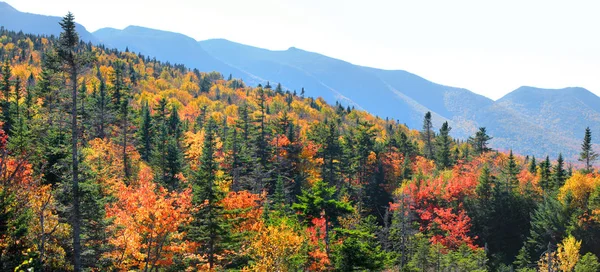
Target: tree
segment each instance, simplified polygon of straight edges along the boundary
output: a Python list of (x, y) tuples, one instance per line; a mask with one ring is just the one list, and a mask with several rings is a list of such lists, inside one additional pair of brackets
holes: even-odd
[(249, 268), (252, 271), (301, 271), (304, 257), (303, 247), (306, 238), (292, 227), (289, 219), (283, 218), (275, 224), (262, 227), (251, 243), (251, 255), (255, 260)]
[(371, 271), (378, 271), (382, 269), (384, 264), (385, 253), (381, 248), (376, 238), (375, 234), (379, 229), (374, 216), (369, 216), (361, 219), (357, 225), (352, 229), (338, 229), (336, 236), (341, 241), (333, 247), (333, 262), (337, 271), (353, 271), (359, 269), (363, 269)]
[(598, 257), (597, 257), (592, 253), (586, 253), (579, 261), (575, 266), (575, 272), (595, 272), (600, 271), (600, 264), (598, 261)]
[(451, 129), (448, 124), (448, 122), (444, 122), (440, 128), (440, 132), (436, 139), (436, 157), (438, 165), (441, 168), (446, 169), (451, 166), (450, 147), (452, 141), (449, 135)]
[(338, 216), (354, 211), (354, 210), (350, 204), (336, 199), (336, 189), (334, 186), (328, 187), (322, 180), (318, 180), (313, 186), (310, 191), (304, 190), (302, 191), (302, 195), (298, 196), (298, 203), (292, 204), (292, 209), (300, 212), (308, 219), (323, 217), (325, 220), (325, 236), (326, 250), (329, 255), (329, 235), (330, 225), (335, 225)]
[(170, 192), (162, 187), (157, 187), (153, 180), (151, 169), (143, 166), (140, 171), (138, 180), (129, 185), (123, 183), (117, 184), (117, 201), (106, 208), (107, 217), (114, 220), (108, 231), (114, 234), (108, 239), (114, 249), (106, 253), (104, 257), (110, 259), (114, 265), (114, 269), (123, 270), (157, 271), (158, 267), (164, 267), (172, 264), (174, 255), (183, 253), (189, 246), (182, 240), (185, 234), (179, 229), (190, 221), (191, 191), (187, 189), (181, 192)]
[(422, 134), (425, 142), (425, 157), (430, 159), (434, 156), (432, 140), (434, 136), (432, 129), (431, 112), (427, 112), (424, 117)]
[(506, 191), (509, 192), (514, 187), (518, 184), (518, 180), (517, 175), (519, 174), (520, 170), (519, 170), (514, 157), (513, 154), (512, 150), (510, 150), (508, 161), (505, 167), (504, 174), (506, 181)]
[(527, 245), (531, 253), (530, 256), (539, 256), (547, 246), (549, 243), (556, 245), (562, 240), (567, 230), (567, 225), (569, 220), (569, 216), (565, 207), (557, 200), (551, 197), (545, 197), (544, 200), (531, 215), (531, 225), (530, 234), (527, 240)]
[(140, 147), (140, 152), (143, 160), (149, 162), (152, 149), (152, 144), (153, 140), (151, 130), (152, 132), (152, 122), (148, 102), (147, 100), (143, 102), (142, 101), (142, 105), (140, 117), (140, 122), (139, 129), (137, 130)]
[(585, 131), (584, 139), (582, 145), (582, 150), (580, 154), (579, 161), (585, 162), (585, 171), (589, 173), (592, 170), (592, 166), (593, 162), (597, 160), (600, 155), (593, 150), (591, 140), (592, 140), (591, 131), (589, 127), (587, 127)]
[(546, 156), (546, 157), (545, 161), (541, 162), (540, 165), (540, 179), (539, 183), (541, 188), (545, 191), (547, 191), (551, 189), (551, 180), (552, 176), (551, 171), (551, 166), (549, 156)]
[(1, 102), (0, 108), (2, 112), (3, 130), (10, 134), (12, 126), (12, 119), (10, 110), (11, 84), (10, 79), (12, 75), (11, 68), (8, 59), (6, 59), (3, 66), (1, 70), (2, 76), (2, 80), (0, 81), (0, 85), (3, 97)]
[(71, 144), (72, 150), (71, 154), (72, 160), (72, 191), (73, 197), (72, 206), (73, 250), (73, 259), (74, 271), (81, 271), (81, 246), (80, 242), (81, 228), (81, 215), (79, 207), (80, 202), (79, 187), (79, 171), (78, 166), (79, 162), (78, 147), (78, 135), (79, 135), (77, 110), (78, 102), (77, 98), (78, 88), (77, 84), (79, 75), (82, 69), (92, 61), (93, 56), (81, 52), (79, 47), (79, 37), (75, 28), (74, 15), (69, 12), (59, 23), (63, 31), (60, 35), (57, 50), (59, 59), (62, 66), (62, 70), (68, 74), (71, 86), (71, 96), (72, 100), (71, 107)]
[(216, 121), (211, 117), (205, 127), (204, 143), (202, 149), (202, 153), (198, 170), (194, 171), (192, 183), (193, 195), (193, 203), (196, 209), (193, 215), (193, 220), (188, 229), (188, 239), (192, 240), (198, 245), (195, 253), (200, 256), (206, 256), (206, 262), (210, 270), (214, 269), (216, 266), (226, 261), (222, 255), (227, 251), (233, 242), (230, 233), (231, 224), (224, 218), (224, 209), (221, 201), (225, 196), (223, 190), (219, 187), (218, 182), (217, 172), (219, 168), (215, 159), (216, 145)]
[(573, 236), (569, 235), (558, 245), (558, 251), (557, 253), (559, 264), (561, 271), (569, 272), (572, 271), (579, 260), (580, 254), (581, 241), (577, 241)]
[(554, 167), (553, 175), (552, 178), (553, 186), (553, 190), (557, 190), (563, 186), (567, 177), (567, 173), (565, 169), (564, 168), (564, 161), (562, 155), (563, 154), (559, 154), (557, 161), (557, 163)]
[(485, 127), (481, 127), (480, 126), (479, 131), (477, 131), (474, 137), (469, 137), (469, 142), (474, 146), (476, 154), (482, 154), (490, 151), (491, 149), (487, 147), (488, 143), (494, 137), (490, 137), (486, 132), (486, 128)]
[(530, 173), (535, 174), (537, 173), (537, 167), (536, 160), (535, 156), (533, 156), (529, 165), (529, 168), (528, 169)]

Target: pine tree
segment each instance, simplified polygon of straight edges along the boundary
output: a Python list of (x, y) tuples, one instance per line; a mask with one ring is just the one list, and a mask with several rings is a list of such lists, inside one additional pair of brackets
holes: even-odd
[(302, 190), (302, 194), (298, 198), (298, 202), (292, 205), (292, 209), (301, 212), (307, 219), (318, 218), (322, 216), (326, 220), (325, 225), (325, 240), (327, 253), (329, 254), (329, 240), (330, 224), (334, 226), (336, 225), (338, 216), (339, 216), (355, 211), (349, 203), (337, 200), (336, 188), (333, 186), (329, 187), (322, 180), (318, 180), (313, 186), (310, 191)]
[(440, 132), (436, 139), (436, 156), (437, 162), (440, 168), (446, 169), (451, 166), (450, 150), (450, 146), (452, 141), (449, 135), (451, 129), (446, 121), (445, 121), (440, 129)]
[(79, 131), (77, 119), (78, 119), (77, 108), (78, 102), (77, 98), (78, 90), (77, 84), (79, 75), (84, 67), (92, 61), (93, 57), (80, 52), (79, 47), (79, 37), (75, 28), (74, 15), (69, 12), (59, 23), (63, 31), (60, 35), (57, 51), (59, 59), (63, 66), (63, 70), (68, 74), (71, 85), (72, 93), (71, 115), (72, 151), (72, 182), (73, 206), (72, 217), (73, 239), (73, 259), (74, 271), (81, 271), (81, 246), (80, 242), (81, 228), (81, 215), (79, 207), (80, 201), (79, 191), (78, 146), (78, 137)]
[(434, 155), (433, 146), (432, 142), (434, 135), (432, 128), (431, 112), (427, 112), (424, 117), (423, 126), (422, 136), (423, 136), (425, 143), (425, 157), (431, 159)]
[(107, 90), (106, 84), (100, 72), (99, 68), (97, 68), (97, 77), (99, 81), (99, 85), (97, 91), (96, 89), (92, 95), (92, 108), (93, 112), (92, 116), (94, 120), (95, 125), (95, 137), (103, 139), (106, 137), (106, 132), (107, 126), (111, 121), (113, 117), (113, 112), (111, 107), (110, 109), (110, 99)]
[(540, 165), (540, 181), (539, 183), (541, 188), (545, 191), (546, 191), (550, 190), (551, 186), (551, 166), (549, 156), (547, 156), (545, 160), (546, 161), (541, 162)]
[(561, 153), (560, 153), (557, 160), (557, 164), (554, 166), (552, 180), (553, 184), (552, 185), (554, 190), (558, 190), (559, 188), (563, 186), (567, 178), (567, 173), (564, 167), (564, 161)]
[(591, 141), (592, 141), (591, 131), (589, 127), (587, 127), (585, 131), (584, 139), (582, 145), (582, 150), (580, 154), (579, 161), (585, 162), (585, 172), (588, 173), (592, 171), (593, 162), (597, 160), (600, 155), (593, 150)]
[(152, 131), (152, 121), (150, 113), (149, 105), (146, 99), (142, 104), (140, 117), (140, 121), (139, 128), (137, 132), (138, 134), (138, 140), (140, 144), (139, 151), (140, 149), (141, 157), (144, 161), (149, 162), (152, 149), (152, 145), (153, 139), (151, 131)]
[(535, 156), (533, 156), (529, 165), (529, 169), (528, 169), (530, 173), (535, 174), (537, 171), (536, 159)]
[(9, 64), (8, 59), (6, 59), (3, 66), (1, 70), (2, 75), (2, 79), (0, 83), (0, 87), (3, 97), (3, 98), (0, 102), (0, 108), (2, 112), (3, 129), (6, 133), (10, 135), (13, 121), (11, 114), (11, 108), (10, 110), (11, 105), (10, 101), (12, 85), (10, 79), (12, 75), (11, 68)]
[(518, 180), (517, 176), (519, 172), (519, 170), (514, 157), (513, 153), (511, 149), (510, 151), (507, 164), (504, 172), (506, 180), (506, 189), (508, 193), (514, 186), (518, 185)]
[(224, 196), (224, 193), (218, 185), (216, 173), (219, 169), (218, 165), (215, 159), (216, 145), (216, 135), (215, 131), (217, 127), (216, 122), (213, 118), (210, 118), (205, 128), (205, 135), (199, 169), (193, 173), (192, 187), (193, 193), (193, 203), (197, 208), (189, 227), (188, 232), (188, 238), (192, 240), (201, 243), (197, 253), (206, 256), (209, 269), (215, 269), (216, 266), (223, 261), (218, 258), (219, 255), (228, 249), (232, 242), (231, 230), (231, 226), (227, 220), (223, 216), (225, 211), (220, 201)]
[(488, 141), (492, 139), (493, 138), (486, 134), (486, 128), (484, 127), (480, 127), (478, 132), (476, 133), (474, 137), (469, 137), (469, 142), (474, 146), (476, 154), (482, 154), (490, 151), (491, 149), (487, 147)]
[(210, 90), (211, 82), (208, 76), (205, 74), (202, 78), (200, 84), (200, 92), (203, 93), (208, 93)]

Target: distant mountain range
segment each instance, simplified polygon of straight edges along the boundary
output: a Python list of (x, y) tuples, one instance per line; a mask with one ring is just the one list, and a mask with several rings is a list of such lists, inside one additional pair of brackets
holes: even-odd
[[(465, 139), (472, 134), (483, 125), (493, 137), (492, 146), (501, 150), (512, 149), (519, 154), (531, 154), (537, 157), (548, 155), (555, 158), (560, 151), (569, 159), (574, 160), (578, 154), (584, 131), (587, 126), (591, 127), (595, 143), (600, 143), (600, 97), (583, 88), (568, 88), (553, 90), (530, 87), (520, 87), (496, 101), (464, 89), (440, 85), (403, 70), (385, 70), (355, 65), (348, 62), (292, 47), (282, 51), (272, 51), (241, 44), (222, 39), (199, 41), (181, 34), (135, 26), (130, 26), (122, 30), (105, 28), (89, 33), (82, 25), (76, 25), (82, 40), (102, 44), (122, 50), (128, 49), (164, 61), (181, 64), (204, 71), (217, 71), (227, 76), (231, 74), (251, 85), (270, 83), (274, 85), (280, 82), (285, 89), (300, 91), (304, 87), (307, 96), (322, 97), (330, 103), (338, 102), (366, 110), (383, 118), (389, 117), (416, 129), (420, 129), (424, 113), (432, 111), (435, 127), (439, 127), (445, 120), (452, 126), (451, 136)], [(13, 30), (37, 34), (56, 35), (60, 34), (59, 17), (45, 16), (19, 12), (6, 3), (0, 2), (0, 26)]]

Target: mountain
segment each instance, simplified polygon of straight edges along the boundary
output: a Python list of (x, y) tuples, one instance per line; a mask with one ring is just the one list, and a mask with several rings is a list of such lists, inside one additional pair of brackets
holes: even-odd
[[(357, 107), (383, 118), (389, 117), (416, 129), (421, 127), (424, 114), (428, 111), (432, 112), (434, 128), (439, 128), (443, 121), (449, 121), (452, 136), (465, 140), (480, 127), (485, 127), (494, 138), (491, 142), (492, 147), (504, 150), (513, 149), (516, 153), (556, 157), (559, 151), (573, 161), (577, 155), (585, 127), (590, 126), (595, 136), (600, 134), (600, 97), (582, 88), (569, 88), (558, 90), (550, 90), (531, 87), (522, 87), (495, 101), (465, 89), (438, 84), (406, 71), (398, 70), (387, 70), (365, 67), (293, 47), (286, 50), (268, 50), (221, 39), (198, 41), (182, 34), (134, 26), (123, 29), (104, 28), (94, 32), (91, 38), (108, 46), (123, 50), (127, 49), (164, 61), (181, 64), (204, 71), (216, 71), (242, 79), (248, 84), (253, 85), (269, 83), (275, 87), (279, 82), (283, 88), (299, 92), (304, 88), (307, 96), (322, 97), (328, 102)], [(60, 18), (22, 13), (1, 2), (0, 11), (15, 18), (1, 17), (0, 22), (7, 21), (6, 27), (10, 29), (29, 29), (33, 33), (40, 33), (40, 29), (31, 28), (23, 18), (31, 17), (33, 21), (51, 18), (54, 23), (44, 24), (56, 26)], [(60, 27), (54, 27), (52, 31), (45, 30), (44, 34), (58, 34)], [(91, 35), (80, 25), (84, 31), (82, 37)], [(600, 143), (600, 137), (594, 137), (594, 143)]]
[[(531, 122), (542, 125), (548, 131), (565, 139), (577, 139), (577, 142), (571, 142), (568, 147), (577, 150), (580, 146), (584, 131), (586, 127), (590, 127), (593, 135), (600, 135), (600, 97), (583, 88), (575, 87), (560, 89), (544, 89), (525, 86), (517, 89), (498, 100), (496, 104), (520, 113), (527, 117)], [(599, 143), (597, 136), (593, 142)]]
[[(0, 2), (0, 25), (6, 29), (40, 35), (51, 35), (58, 36), (62, 30), (58, 23), (63, 19), (61, 17), (40, 15), (22, 12), (17, 10), (5, 2)], [(98, 40), (80, 24), (76, 24), (76, 29), (79, 34), (80, 39), (87, 42), (91, 42), (97, 44)]]
[[(401, 121), (414, 128), (420, 127), (425, 113), (430, 110), (434, 116), (434, 123), (438, 128), (444, 120), (462, 119), (457, 116), (472, 115), (478, 109), (493, 103), (492, 100), (464, 89), (449, 87), (434, 83), (408, 72), (399, 70), (391, 71), (359, 66), (340, 60), (295, 48), (282, 51), (273, 51), (245, 45), (222, 39), (200, 41), (203, 48), (216, 58), (232, 66), (274, 83), (280, 83), (286, 88), (294, 90), (305, 88), (308, 95), (321, 96), (331, 103), (337, 101), (357, 106), (381, 117), (390, 117)], [(477, 127), (473, 127), (467, 131), (461, 129), (457, 132), (462, 138), (470, 135)]]
[(128, 49), (134, 52), (142, 53), (147, 56), (154, 57), (159, 60), (166, 61), (173, 63), (183, 64), (189, 67), (196, 68), (202, 71), (218, 71), (224, 74), (232, 73), (239, 74), (242, 72), (216, 59), (203, 50), (203, 48), (193, 39), (182, 34), (158, 30), (136, 26), (130, 26), (122, 30), (111, 28), (103, 28), (98, 30), (93, 33), (99, 40), (102, 43), (109, 47), (113, 47), (122, 50)]

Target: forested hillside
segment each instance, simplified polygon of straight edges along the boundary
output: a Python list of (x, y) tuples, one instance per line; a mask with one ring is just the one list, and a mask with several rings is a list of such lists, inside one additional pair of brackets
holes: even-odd
[(452, 139), (448, 122), (433, 132), (431, 113), (424, 115), (422, 131), (410, 130), (399, 122), (377, 117), (350, 107), (327, 104), (323, 99), (284, 89), (281, 85), (250, 87), (230, 76), (157, 61), (141, 54), (80, 42), (71, 13), (61, 21), (63, 33), (57, 38), (0, 30), (0, 120), (0, 271), (195, 271), (199, 270), (286, 271), (536, 271), (599, 271), (600, 243), (600, 175), (593, 166), (598, 156), (591, 147), (591, 133), (588, 129), (582, 142), (582, 169), (569, 168), (563, 161), (498, 152), (487, 147), (493, 136), (481, 128), (465, 142)]

